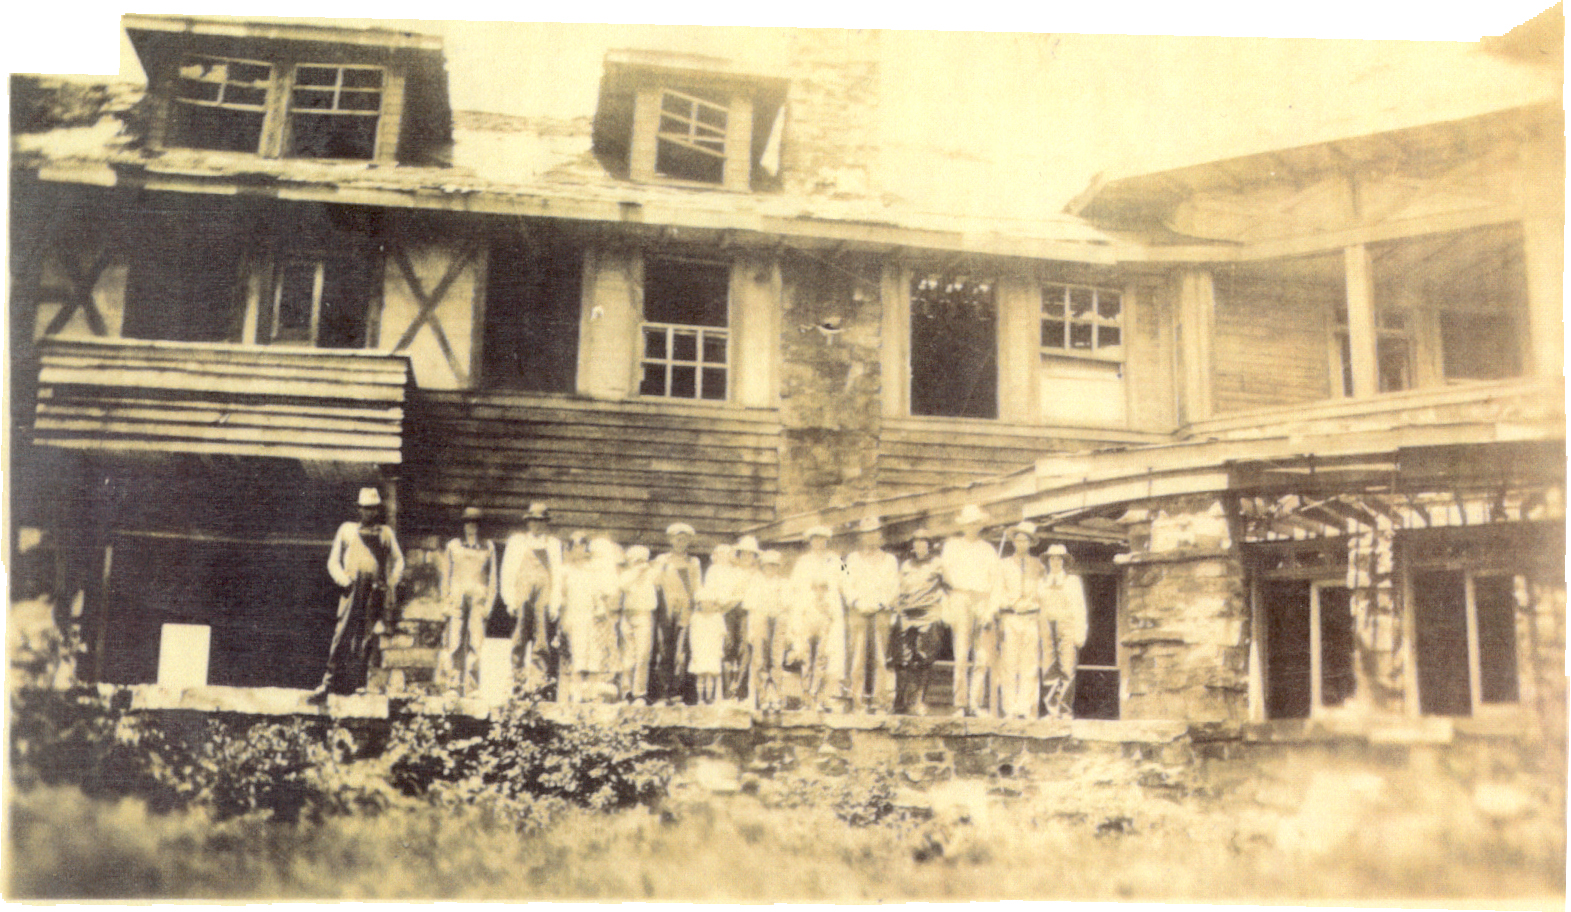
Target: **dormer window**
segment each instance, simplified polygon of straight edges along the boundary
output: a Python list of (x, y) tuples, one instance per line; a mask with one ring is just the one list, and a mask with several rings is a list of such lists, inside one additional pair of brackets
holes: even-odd
[(271, 64), (255, 61), (191, 55), (180, 66), (174, 92), (173, 131), (170, 144), (197, 149), (253, 153), (258, 151), (265, 123), (273, 71)]
[(413, 32), (309, 25), (237, 25), (233, 22), (162, 16), (126, 16), (126, 31), (149, 79), (150, 141), (155, 146), (252, 155), (267, 159), (295, 159), (433, 165), (450, 164), (451, 116), (441, 38)]
[(639, 182), (718, 187), (732, 192), (758, 189), (776, 175), (787, 80), (740, 72), (724, 60), (690, 55), (615, 50), (608, 55), (594, 127), (594, 148), (609, 170)]

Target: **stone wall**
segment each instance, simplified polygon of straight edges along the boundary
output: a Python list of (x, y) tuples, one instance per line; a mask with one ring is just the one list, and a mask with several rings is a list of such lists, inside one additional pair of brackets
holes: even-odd
[(806, 252), (790, 254), (782, 264), (783, 314), (781, 327), (780, 450), (780, 492), (777, 515), (784, 516), (872, 497), (881, 421), (880, 332), (882, 309), (878, 295), (880, 270), (876, 262), (843, 256), (830, 261)]
[(1126, 571), (1125, 602), (1120, 624), (1120, 642), (1125, 676), (1122, 712), (1125, 719), (1182, 719), (1195, 722), (1247, 720), (1248, 714), (1249, 601), (1241, 562), (1233, 546), (1226, 515), (1219, 498), (1204, 496), (1151, 501), (1125, 516), (1131, 543), (1130, 552), (1117, 558)]
[(877, 132), (880, 94), (879, 37), (877, 32), (833, 29), (796, 29), (791, 32), (792, 73), (787, 108), (788, 123), (781, 144), (781, 172), (789, 192), (856, 198), (876, 193), (877, 188), (870, 185), (869, 165), (878, 159)]

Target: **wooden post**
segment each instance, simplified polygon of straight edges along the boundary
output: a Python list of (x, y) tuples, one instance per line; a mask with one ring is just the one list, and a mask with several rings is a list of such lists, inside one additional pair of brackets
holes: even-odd
[(1354, 397), (1373, 396), (1379, 392), (1376, 352), (1376, 332), (1374, 306), (1374, 294), (1371, 260), (1366, 246), (1361, 244), (1345, 248), (1344, 252), (1348, 322)]
[(1039, 384), (1041, 303), (1035, 284), (1027, 278), (1011, 276), (999, 280), (997, 284), (997, 301), (999, 320), (999, 414), (1000, 420), (1017, 423), (1035, 422), (1037, 416), (1037, 388)]
[(1180, 275), (1179, 317), (1180, 373), (1182, 393), (1180, 421), (1186, 424), (1212, 417), (1212, 362), (1211, 351), (1214, 332), (1215, 296), (1213, 276), (1209, 269), (1187, 269)]
[(909, 413), (911, 375), (909, 361), (911, 323), (910, 314), (910, 269), (898, 262), (890, 262), (884, 265), (881, 288), (882, 304), (881, 349), (881, 385), (884, 415), (890, 417), (903, 417)]
[(1531, 373), (1540, 378), (1559, 378), (1564, 374), (1564, 305), (1563, 296), (1564, 244), (1563, 221), (1551, 218), (1529, 218), (1523, 222), (1529, 317)]

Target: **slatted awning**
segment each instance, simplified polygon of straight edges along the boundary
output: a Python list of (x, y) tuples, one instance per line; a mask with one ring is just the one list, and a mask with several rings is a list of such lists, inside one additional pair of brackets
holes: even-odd
[(99, 452), (221, 454), (349, 463), (394, 464), (401, 462), (405, 390), (411, 373), (405, 357), (373, 353), (133, 340), (51, 340), (39, 344), (39, 380), (32, 442), (38, 445)]

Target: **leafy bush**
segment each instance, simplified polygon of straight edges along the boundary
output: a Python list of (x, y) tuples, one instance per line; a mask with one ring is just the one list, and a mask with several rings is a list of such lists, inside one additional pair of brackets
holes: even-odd
[(547, 720), (539, 713), (537, 694), (522, 691), (485, 729), (446, 718), (420, 717), (395, 727), (389, 749), (391, 782), (405, 794), (430, 796), (445, 801), (472, 801), (484, 798), (520, 817), (537, 816), (554, 801), (603, 811), (649, 801), (664, 793), (673, 771), (667, 750), (651, 743), (646, 726), (631, 722), (561, 724)]

